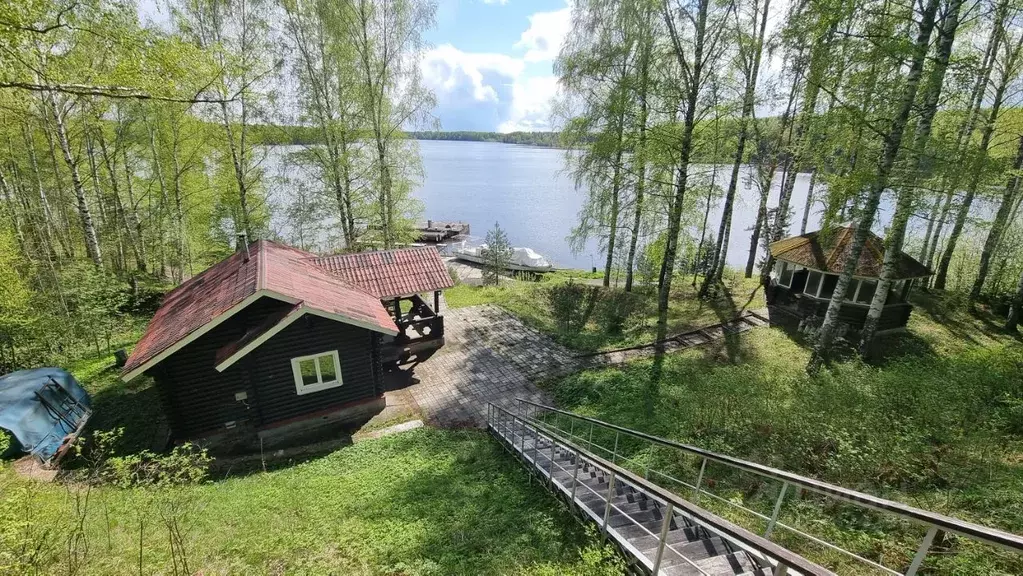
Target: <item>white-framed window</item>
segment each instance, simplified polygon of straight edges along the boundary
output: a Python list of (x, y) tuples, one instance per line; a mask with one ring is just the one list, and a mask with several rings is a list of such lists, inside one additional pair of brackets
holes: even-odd
[(779, 261), (778, 272), (778, 284), (787, 287), (791, 287), (792, 277), (795, 270), (796, 266), (785, 261)]
[(291, 361), (297, 394), (302, 395), (340, 386), (342, 382), (339, 358), (337, 349), (312, 355), (293, 358)]

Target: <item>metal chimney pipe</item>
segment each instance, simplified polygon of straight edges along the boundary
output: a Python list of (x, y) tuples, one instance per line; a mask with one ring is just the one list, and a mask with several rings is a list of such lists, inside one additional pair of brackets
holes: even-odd
[(244, 251), (243, 261), (248, 262), (250, 258), (249, 245), (246, 232), (237, 233), (236, 251)]

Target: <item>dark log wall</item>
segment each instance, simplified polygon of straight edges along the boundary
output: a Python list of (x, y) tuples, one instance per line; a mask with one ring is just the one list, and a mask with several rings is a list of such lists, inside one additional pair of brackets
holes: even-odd
[[(262, 415), (262, 424), (267, 425), (378, 396), (381, 385), (374, 364), (375, 332), (311, 315), (307, 315), (288, 327), (248, 355), (240, 364), (248, 362)], [(328, 352), (338, 350), (342, 382), (341, 386), (302, 395), (297, 394), (291, 364), (291, 358)], [(236, 365), (226, 369), (225, 374), (236, 369), (243, 371), (245, 367)]]
[[(796, 299), (785, 286), (775, 286), (772, 300), (774, 304), (790, 307), (794, 306), (800, 316), (807, 317), (815, 315), (823, 317), (826, 313), (829, 304), (829, 300), (819, 300), (805, 295)], [(878, 327), (879, 331), (903, 327), (907, 325), (912, 309), (912, 305), (902, 302), (885, 306)], [(855, 330), (862, 329), (868, 310), (868, 306), (845, 303), (839, 310), (839, 320)]]
[[(240, 338), (247, 330), (288, 304), (267, 297), (259, 300), (162, 362), (149, 372), (154, 377), (175, 439), (189, 438), (224, 431), (228, 422), (241, 426), (259, 427), (366, 398), (378, 396), (381, 385), (373, 363), (373, 350), (377, 339), (374, 332), (307, 314), (222, 373), (215, 370), (215, 352), (223, 346)], [(299, 396), (296, 392), (290, 359), (335, 349), (339, 352), (343, 386)], [(235, 394), (243, 391), (247, 397), (244, 401), (236, 401)]]

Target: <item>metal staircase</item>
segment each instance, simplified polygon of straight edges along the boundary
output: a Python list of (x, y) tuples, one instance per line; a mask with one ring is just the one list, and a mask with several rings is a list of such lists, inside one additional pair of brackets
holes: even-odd
[[(520, 399), (518, 414), (489, 403), (487, 415), (488, 430), (537, 477), (581, 515), (598, 525), (603, 536), (615, 544), (640, 572), (661, 575), (829, 575), (834, 573), (771, 539), (776, 530), (784, 531), (787, 545), (799, 539), (853, 560), (853, 574), (916, 575), (940, 530), (1023, 553), (1023, 537), (933, 513), (753, 463), (684, 445)], [(781, 521), (778, 516), (790, 487), (856, 506), (895, 515), (926, 526), (926, 534), (908, 566), (901, 572), (846, 550)], [(704, 488), (708, 461), (782, 483), (770, 516), (716, 495)], [(618, 451), (620, 442), (637, 440), (676, 450), (703, 459), (694, 485), (637, 463)], [(693, 503), (702, 498), (718, 500), (766, 523), (760, 536)], [(693, 491), (692, 502), (654, 483), (650, 478), (669, 479)], [(613, 448), (594, 442), (594, 430), (607, 433), (602, 437), (613, 440)]]

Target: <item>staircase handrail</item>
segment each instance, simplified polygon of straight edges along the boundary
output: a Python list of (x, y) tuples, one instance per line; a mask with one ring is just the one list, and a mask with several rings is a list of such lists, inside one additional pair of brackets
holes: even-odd
[[(1018, 552), (1023, 552), (1023, 536), (936, 513), (793, 473), (697, 447), (669, 440), (518, 397), (518, 402), (594, 424), (653, 443), (676, 449), (733, 467), (794, 485), (820, 494), (856, 505), (890, 513), (922, 524)], [(928, 536), (933, 540), (934, 534), (929, 532)]]

